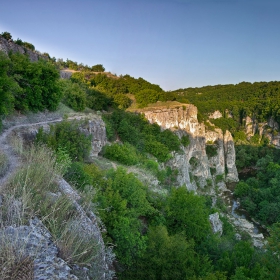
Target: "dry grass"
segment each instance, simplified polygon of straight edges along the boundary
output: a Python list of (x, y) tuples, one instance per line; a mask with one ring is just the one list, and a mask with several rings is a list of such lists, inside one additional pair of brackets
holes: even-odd
[[(8, 184), (1, 191), (0, 196), (2, 201), (0, 203), (0, 232), (7, 226), (17, 227), (26, 224), (31, 217), (38, 216), (53, 236), (53, 240), (59, 249), (60, 255), (66, 261), (80, 265), (89, 265), (95, 263), (99, 246), (94, 238), (84, 235), (79, 228), (79, 216), (73, 203), (67, 196), (59, 193), (56, 183), (56, 179), (63, 171), (63, 166), (56, 163), (56, 159), (52, 152), (45, 146), (39, 147), (31, 146), (27, 151), (23, 148), (20, 141), (15, 139), (15, 146), (23, 161), (22, 168), (15, 173)], [(13, 244), (9, 242), (5, 242), (5, 236), (0, 236), (0, 279), (33, 279), (31, 278), (16, 278), (24, 269), (24, 267), (32, 267), (32, 260), (18, 253), (25, 250), (15, 249)], [(18, 271), (16, 275), (10, 273), (14, 273)], [(23, 248), (24, 249), (25, 244), (22, 244)]]
[(7, 170), (8, 170), (9, 162), (9, 161), (6, 155), (5, 154), (0, 152), (0, 177), (4, 176)]
[[(3, 243), (5, 244), (1, 244), (0, 257), (0, 280), (30, 280), (34, 279), (34, 264), (33, 259), (27, 256), (21, 255), (13, 245), (8, 242)], [(3, 239), (2, 235), (1, 237), (2, 241)]]

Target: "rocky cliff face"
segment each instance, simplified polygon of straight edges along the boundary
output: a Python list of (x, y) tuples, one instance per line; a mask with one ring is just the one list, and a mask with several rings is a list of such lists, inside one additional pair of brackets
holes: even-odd
[[(185, 104), (182, 106), (178, 106), (170, 108), (165, 108), (144, 110), (143, 112), (150, 123), (157, 123), (164, 129), (171, 129), (181, 137), (188, 134), (190, 138), (190, 145), (183, 149), (183, 153), (178, 153), (174, 154), (174, 158), (168, 163), (179, 170), (177, 181), (181, 185), (185, 184), (189, 190), (196, 190), (199, 188), (212, 187), (214, 182), (221, 187), (225, 186), (224, 181), (232, 182), (233, 181), (238, 181), (238, 177), (237, 170), (235, 166), (235, 152), (233, 140), (231, 134), (227, 131), (224, 135), (220, 129), (207, 130), (204, 124), (199, 123), (197, 119), (197, 108), (193, 105)], [(216, 152), (212, 154), (206, 153), (208, 145), (212, 147)]]
[(0, 51), (2, 51), (6, 54), (7, 54), (11, 51), (14, 52), (18, 52), (22, 54), (27, 54), (30, 60), (33, 61), (37, 61), (40, 59), (38, 58), (48, 59), (47, 57), (37, 52), (34, 52), (24, 47), (20, 46), (16, 44), (11, 40), (7, 40), (0, 36)]
[(279, 124), (275, 121), (273, 117), (271, 117), (266, 121), (268, 122), (259, 123), (255, 118), (247, 116), (244, 120), (245, 124), (245, 131), (247, 139), (249, 139), (255, 135), (258, 134), (260, 137), (260, 141), (262, 137), (266, 137), (268, 140), (270, 145), (272, 145), (276, 147), (276, 148), (280, 148), (280, 139)]

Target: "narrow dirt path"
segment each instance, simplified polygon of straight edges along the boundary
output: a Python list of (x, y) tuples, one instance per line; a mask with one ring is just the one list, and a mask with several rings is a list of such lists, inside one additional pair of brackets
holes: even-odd
[(24, 127), (31, 127), (35, 125), (42, 125), (46, 124), (59, 122), (62, 121), (62, 117), (54, 120), (50, 121), (37, 122), (33, 123), (17, 125), (11, 127), (4, 131), (0, 136), (0, 151), (6, 155), (9, 161), (8, 168), (8, 169), (5, 174), (1, 179), (0, 177), (0, 188), (3, 186), (14, 172), (19, 166), (20, 164), (20, 160), (18, 155), (16, 155), (16, 154), (11, 146), (8, 142), (8, 137), (11, 133), (13, 130)]

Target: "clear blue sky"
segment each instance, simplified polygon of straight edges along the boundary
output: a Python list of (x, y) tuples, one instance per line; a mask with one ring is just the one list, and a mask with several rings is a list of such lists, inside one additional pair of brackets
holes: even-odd
[(7, 31), (11, 32), (14, 39), (19, 38), (34, 44), (39, 51), (46, 52), (57, 58), (69, 59), (89, 65), (103, 64), (106, 70), (118, 74), (129, 74), (134, 77), (141, 77), (153, 83), (159, 84), (165, 90), (208, 85), (236, 83), (243, 81), (263, 81), (280, 80), (280, 0), (119, 0), (12, 0), (6, 1), (0, 0), (0, 32)]

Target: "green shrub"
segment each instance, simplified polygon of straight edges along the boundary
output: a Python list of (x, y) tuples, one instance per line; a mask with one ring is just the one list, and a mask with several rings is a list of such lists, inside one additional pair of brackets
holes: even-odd
[(192, 168), (196, 168), (199, 164), (199, 160), (195, 157), (191, 157), (189, 161), (189, 162), (192, 167)]
[(224, 180), (224, 174), (218, 174), (220, 175), (216, 175), (216, 183), (220, 182)]
[(181, 138), (181, 144), (185, 147), (186, 147), (190, 144), (190, 140), (188, 135), (183, 135)]
[(42, 128), (40, 128), (36, 137), (36, 143), (41, 143), (39, 142), (45, 143), (49, 147), (56, 151), (60, 148), (63, 148), (66, 153), (70, 156), (73, 161), (81, 161), (89, 156), (91, 148), (91, 135), (86, 135), (79, 129), (86, 123), (78, 121), (70, 121), (72, 122), (65, 121), (61, 122), (51, 126), (49, 132), (44, 132)]
[(103, 115), (102, 118), (103, 122), (104, 121), (106, 129), (106, 135), (108, 140), (111, 141), (115, 140), (115, 131), (111, 122)]
[(144, 151), (153, 155), (160, 161), (162, 162), (166, 162), (167, 160), (171, 158), (171, 156), (167, 147), (163, 144), (154, 140), (154, 139), (150, 137), (148, 138), (150, 139), (145, 141), (145, 146)]
[(259, 134), (256, 134), (250, 138), (250, 143), (255, 144), (253, 145), (257, 145), (261, 142), (260, 141), (261, 138)]
[(134, 165), (138, 163), (139, 163), (140, 159), (138, 155), (137, 150), (131, 145), (127, 143), (123, 143), (125, 144), (118, 144), (106, 145), (103, 149), (103, 156), (111, 160), (114, 160), (126, 165)]
[(216, 168), (214, 167), (210, 167), (210, 172), (212, 176), (216, 173)]
[(59, 82), (61, 92), (63, 93), (63, 102), (68, 106), (74, 110), (77, 111), (82, 111), (85, 109), (87, 101), (87, 96), (85, 88), (79, 84), (78, 83), (74, 83), (69, 80), (61, 79)]
[(149, 160), (145, 160), (144, 163), (144, 167), (149, 170), (154, 174), (156, 175), (159, 171), (159, 166), (157, 162), (153, 160), (147, 159)]
[(84, 164), (79, 162), (73, 162), (70, 167), (69, 167), (67, 172), (64, 176), (65, 179), (69, 182), (73, 183), (77, 188), (84, 189), (85, 186), (87, 185), (91, 185), (92, 181), (90, 176), (85, 172), (84, 168)]
[(15, 109), (20, 110), (41, 111), (47, 109), (52, 111), (56, 110), (61, 99), (62, 94), (58, 85), (59, 73), (51, 63), (44, 60), (40, 60), (36, 62), (31, 62), (27, 56), (19, 53), (10, 53), (11, 64), (9, 74), (15, 77), (18, 85), (21, 90), (15, 93)]
[(163, 92), (161, 92), (151, 89), (143, 89), (135, 94), (135, 96), (137, 103), (140, 108), (142, 108), (148, 105), (149, 104), (154, 103), (160, 99), (161, 95), (163, 95)]
[(216, 145), (206, 145), (206, 153), (209, 158), (212, 157), (217, 156), (218, 154), (217, 148), (218, 149)]

